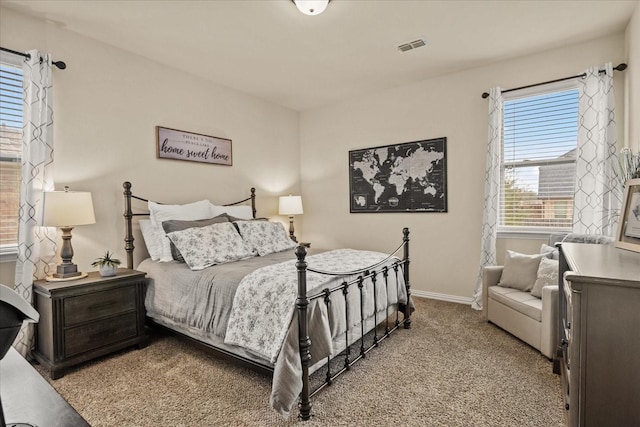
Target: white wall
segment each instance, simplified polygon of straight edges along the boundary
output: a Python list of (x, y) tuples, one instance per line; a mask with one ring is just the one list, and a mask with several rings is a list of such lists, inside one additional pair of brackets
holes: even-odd
[[(52, 53), (54, 60), (65, 60), (68, 69), (53, 71), (54, 99), (55, 167), (54, 176), (57, 190), (68, 184), (73, 190), (92, 191), (97, 224), (73, 229), (74, 260), (82, 271), (91, 270), (90, 262), (108, 249), (114, 251), (119, 258), (124, 259), (124, 234), (122, 182), (129, 179), (138, 195), (165, 202), (182, 202), (205, 198), (218, 203), (227, 203), (249, 196), (249, 187), (256, 186), (258, 196), (258, 216), (277, 215), (277, 195), (299, 192), (298, 113), (167, 67), (58, 27), (54, 24), (32, 19), (2, 7), (0, 13), (0, 37), (3, 47), (24, 51), (35, 48)], [(155, 129), (157, 125), (232, 139), (233, 143), (233, 167), (156, 159)], [(12, 265), (3, 265), (3, 283), (13, 283)]]
[[(624, 33), (585, 43), (440, 77), (355, 99), (330, 107), (302, 113), (300, 122), (302, 187), (305, 205), (303, 238), (317, 247), (354, 247), (385, 251), (395, 248), (401, 241), (401, 229), (406, 226), (411, 229), (412, 287), (422, 295), (448, 296), (465, 302), (471, 297), (478, 271), (481, 230), (484, 170), (487, 133), (487, 101), (481, 98), (481, 93), (494, 86), (510, 88), (582, 73), (584, 69), (610, 61), (616, 65), (624, 59)], [(448, 200), (448, 213), (349, 214), (348, 150), (433, 138), (447, 136)], [(542, 240), (501, 242), (497, 247), (528, 251), (538, 249)], [(619, 107), (622, 112), (623, 76), (617, 73), (615, 79)]]
[(625, 89), (626, 123), (628, 125), (625, 127), (626, 145), (631, 148), (635, 153), (640, 152), (640, 0), (627, 27), (625, 35), (625, 53), (626, 61), (629, 67), (626, 72)]

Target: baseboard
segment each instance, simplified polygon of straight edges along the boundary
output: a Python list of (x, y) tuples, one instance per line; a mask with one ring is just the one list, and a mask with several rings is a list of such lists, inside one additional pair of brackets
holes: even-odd
[(456, 303), (471, 305), (473, 299), (470, 297), (462, 297), (453, 295), (437, 293), (417, 290), (412, 289), (411, 292), (412, 295), (418, 297), (427, 298), (446, 301)]

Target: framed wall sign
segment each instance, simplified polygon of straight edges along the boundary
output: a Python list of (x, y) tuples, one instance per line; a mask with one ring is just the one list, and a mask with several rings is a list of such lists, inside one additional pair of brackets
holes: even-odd
[(349, 151), (350, 213), (385, 212), (447, 212), (446, 137)]
[(156, 126), (156, 145), (158, 158), (171, 159), (232, 166), (232, 140), (221, 138)]
[(618, 221), (618, 231), (616, 237), (615, 246), (633, 251), (640, 252), (640, 179), (631, 179), (626, 182), (625, 187), (625, 193), (621, 210), (621, 214)]

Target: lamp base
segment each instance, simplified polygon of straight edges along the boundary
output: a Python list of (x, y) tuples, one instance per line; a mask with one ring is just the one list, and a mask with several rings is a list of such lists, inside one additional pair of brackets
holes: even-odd
[(57, 266), (57, 272), (52, 277), (63, 279), (81, 275), (81, 272), (78, 272), (76, 264), (72, 263), (63, 263)]
[(88, 277), (88, 273), (79, 273), (79, 275), (65, 278), (59, 278), (55, 277), (55, 273), (54, 275), (46, 276), (45, 279), (48, 282), (60, 282), (71, 281), (80, 279)]

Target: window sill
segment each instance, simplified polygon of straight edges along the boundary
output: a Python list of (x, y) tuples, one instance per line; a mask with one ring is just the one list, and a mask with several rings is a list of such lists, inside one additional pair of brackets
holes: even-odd
[(497, 232), (497, 238), (502, 239), (527, 239), (544, 240), (548, 240), (550, 236), (559, 235), (565, 235), (571, 232), (570, 231), (564, 230), (532, 230), (520, 229), (518, 230), (501, 230)]
[(0, 247), (0, 263), (5, 263), (14, 262), (17, 260), (18, 252), (17, 245), (4, 245)]

